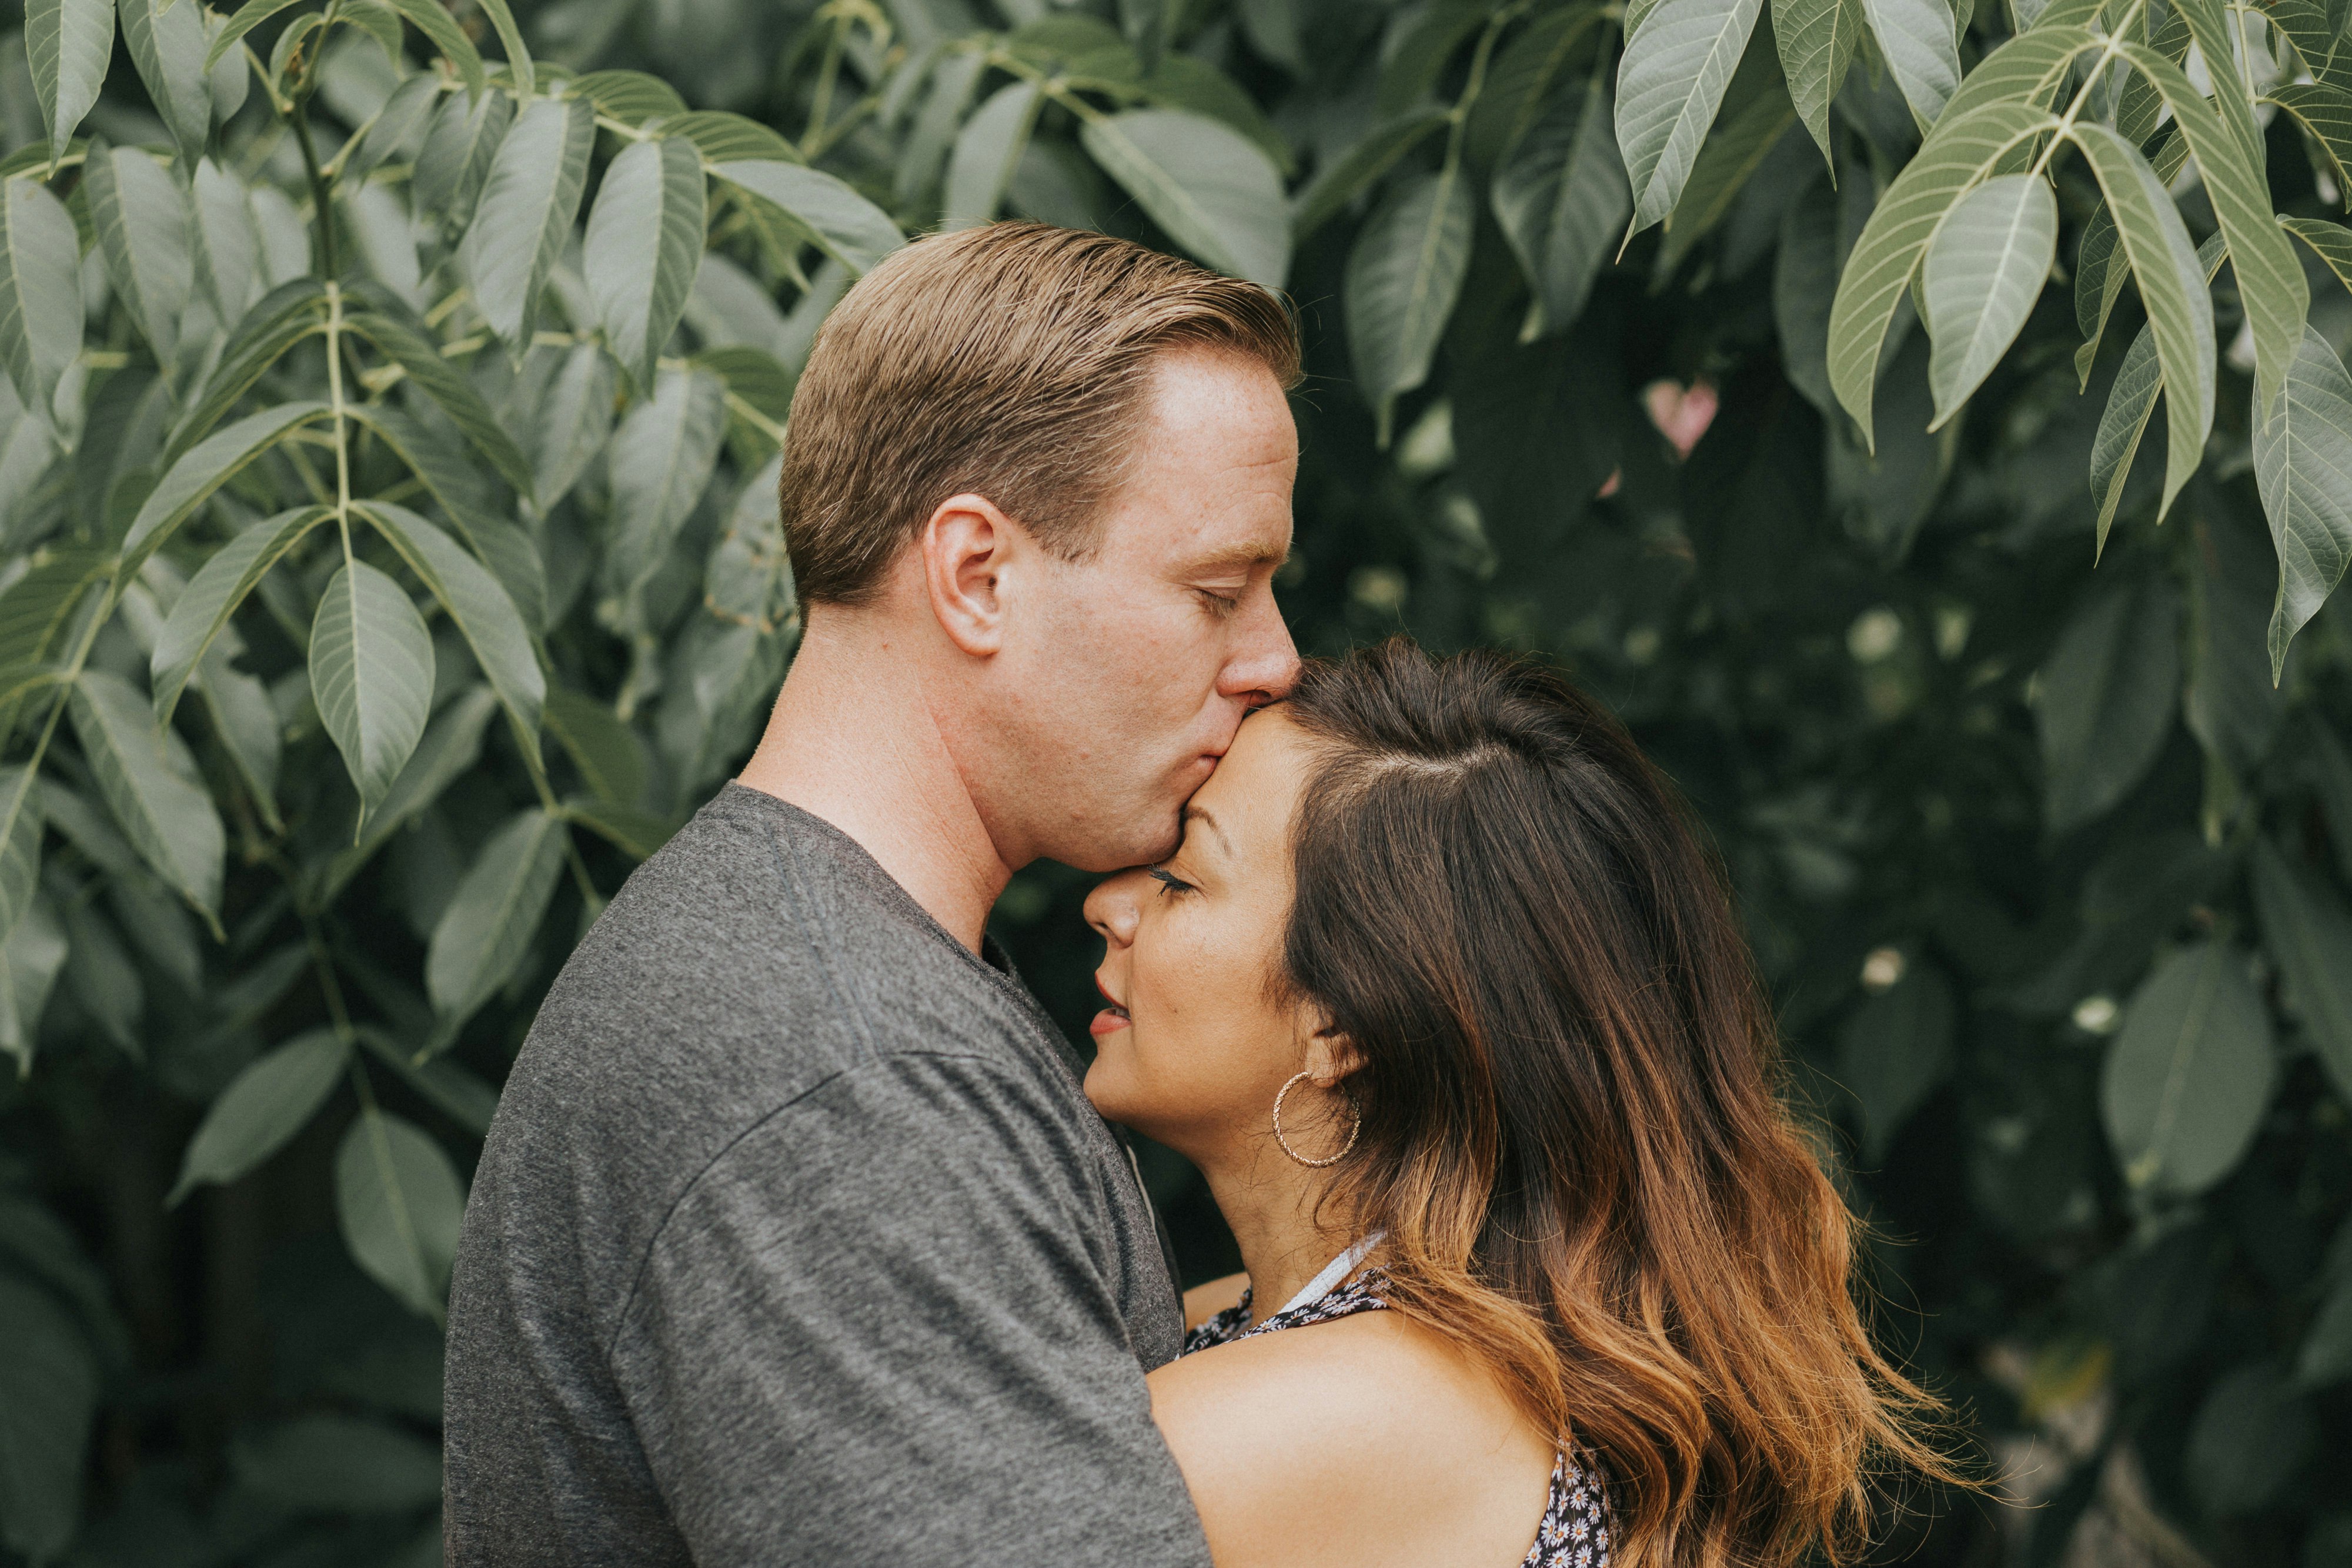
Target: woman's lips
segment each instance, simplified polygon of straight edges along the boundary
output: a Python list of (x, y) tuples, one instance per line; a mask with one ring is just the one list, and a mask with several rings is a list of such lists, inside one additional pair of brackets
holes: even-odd
[(1092, 1036), (1098, 1038), (1130, 1027), (1130, 1020), (1125, 1012), (1115, 1008), (1106, 1008), (1096, 1015), (1089, 1025), (1089, 1031)]

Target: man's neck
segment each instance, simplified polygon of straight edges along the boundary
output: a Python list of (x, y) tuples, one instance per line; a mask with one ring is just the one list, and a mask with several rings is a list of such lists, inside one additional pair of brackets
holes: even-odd
[(989, 912), (1011, 876), (927, 704), (910, 650), (893, 646), (893, 631), (862, 612), (820, 612), (804, 635), (759, 747), (737, 781), (795, 805), (835, 827), (859, 844), (946, 930), (977, 952)]

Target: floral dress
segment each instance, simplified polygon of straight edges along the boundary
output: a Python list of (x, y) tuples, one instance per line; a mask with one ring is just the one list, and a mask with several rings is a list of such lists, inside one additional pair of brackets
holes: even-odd
[[(1610, 1533), (1601, 1467), (1587, 1454), (1580, 1465), (1563, 1451), (1552, 1474), (1547, 1505), (1522, 1568), (1609, 1568)], [(1379, 1269), (1370, 1269), (1331, 1290), (1247, 1327), (1252, 1293), (1245, 1289), (1238, 1303), (1203, 1321), (1184, 1337), (1183, 1354), (1253, 1335), (1334, 1320), (1365, 1311), (1384, 1310), (1388, 1305), (1377, 1293), (1381, 1279)]]

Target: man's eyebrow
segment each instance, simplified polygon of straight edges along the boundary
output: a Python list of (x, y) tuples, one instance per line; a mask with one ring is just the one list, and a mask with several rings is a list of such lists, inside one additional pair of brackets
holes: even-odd
[(1188, 804), (1184, 812), (1184, 820), (1188, 822), (1196, 821), (1207, 826), (1217, 839), (1225, 856), (1230, 860), (1238, 859), (1228, 839), (1213, 817), (1206, 810), (1196, 805)]
[(1287, 559), (1287, 549), (1270, 549), (1259, 545), (1242, 544), (1202, 555), (1186, 562), (1184, 569), (1188, 574), (1206, 573), (1268, 565), (1278, 566)]

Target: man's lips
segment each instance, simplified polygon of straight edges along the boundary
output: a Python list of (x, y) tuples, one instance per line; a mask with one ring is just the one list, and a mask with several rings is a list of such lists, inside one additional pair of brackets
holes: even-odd
[(1108, 1005), (1090, 1021), (1089, 1033), (1098, 1038), (1131, 1026), (1129, 1016), (1097, 976), (1097, 988)]

